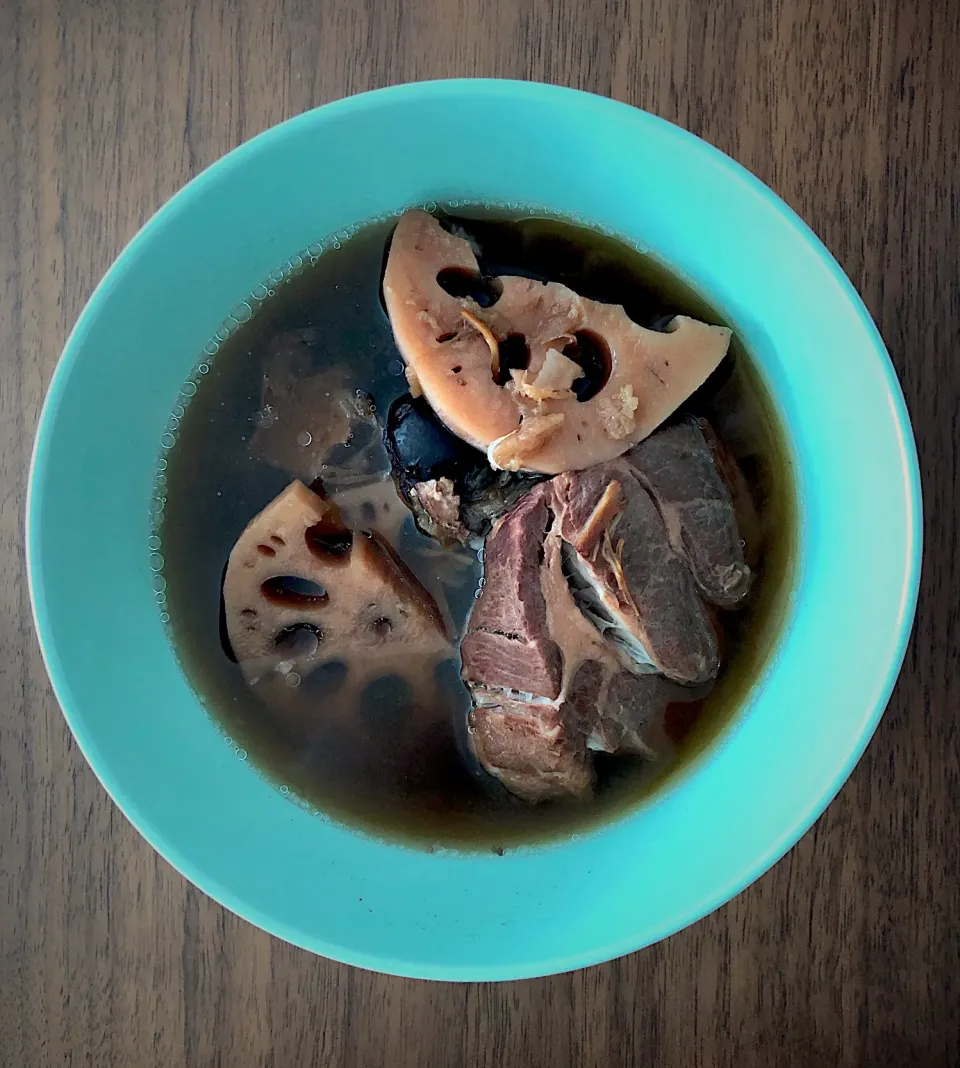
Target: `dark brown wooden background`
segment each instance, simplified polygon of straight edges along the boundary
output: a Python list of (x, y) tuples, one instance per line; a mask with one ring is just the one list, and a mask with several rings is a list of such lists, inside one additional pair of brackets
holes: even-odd
[[(960, 700), (957, 434), (960, 411), (960, 7), (956, 0), (204, 0), (0, 1), (0, 1066), (181, 1066), (418, 1066), (855, 1066), (960, 1065)], [(926, 555), (918, 624), (894, 699), (864, 760), (829, 811), (783, 862), (735, 901), (685, 933), (631, 958), (575, 974), (519, 984), (447, 986), (383, 978), (319, 960), (267, 937), (207, 900), (151, 852), (109, 802), (75, 748), (51, 695), (30, 626), (21, 543), (24, 478), (39, 404), (65, 336), (99, 277), (140, 224), (187, 179), (228, 149), (272, 123), (343, 94), (404, 80), (455, 75), (530, 77), (575, 85), (646, 107), (701, 134), (757, 173), (812, 224), (860, 288), (892, 352), (914, 418), (925, 481)]]

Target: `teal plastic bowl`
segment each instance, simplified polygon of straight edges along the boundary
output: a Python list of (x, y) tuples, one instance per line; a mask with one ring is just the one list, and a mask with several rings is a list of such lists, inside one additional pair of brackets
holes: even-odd
[[(283, 939), (332, 958), (385, 972), (438, 979), (489, 980), (536, 976), (592, 964), (648, 945), (700, 918), (757, 878), (800, 838), (847, 778), (877, 724), (901, 664), (915, 606), (921, 550), (919, 483), (915, 449), (903, 398), (880, 337), (850, 283), (811, 231), (767, 188), (720, 152), (664, 121), (612, 101), (550, 86), (492, 81), (451, 81), (403, 86), (342, 100), (282, 124), (229, 154), (182, 190), (137, 235), (100, 283), (71, 335), (49, 390), (36, 441), (28, 504), (29, 579), (37, 629), (57, 698), (86, 758), (116, 803), (151, 844), (191, 881), (225, 906)], [(797, 477), (800, 519), (798, 572), (779, 644), (730, 729), (688, 772), (650, 803), (591, 834), (501, 856), (420, 851), (363, 835), (293, 805), (227, 746), (179, 668), (160, 618), (149, 559), (150, 504), (160, 443), (183, 382), (231, 309), (300, 249), (354, 223), (416, 203), (451, 200), (516, 202), (583, 216), (638, 241), (689, 278), (729, 315), (757, 358), (787, 427)]]

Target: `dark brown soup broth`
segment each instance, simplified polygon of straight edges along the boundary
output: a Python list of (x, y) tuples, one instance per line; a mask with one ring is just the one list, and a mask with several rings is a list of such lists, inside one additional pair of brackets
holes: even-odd
[[(159, 524), (170, 631), (182, 668), (206, 706), (259, 769), (306, 804), (347, 823), (407, 841), (467, 848), (499, 848), (580, 831), (627, 810), (703, 749), (741, 705), (767, 658), (782, 619), (792, 568), (795, 525), (793, 482), (783, 438), (769, 395), (735, 335), (731, 355), (684, 409), (708, 418), (745, 471), (758, 508), (760, 532), (750, 550), (759, 576), (744, 610), (720, 614), (724, 663), (719, 680), (704, 703), (672, 706), (667, 725), (679, 745), (677, 758), (657, 765), (619, 756), (599, 758), (597, 795), (588, 802), (531, 805), (517, 800), (477, 768), (464, 742), (470, 700), (454, 657), (440, 665), (430, 708), (407, 681), (392, 676), (375, 682), (349, 708), (338, 698), (343, 667), (333, 663), (315, 672), (276, 705), (246, 685), (225, 641), (221, 617), (221, 582), (230, 549), (245, 526), (297, 474), (271, 465), (250, 445), (258, 425), (273, 415), (262, 410), (262, 379), (280, 336), (296, 336), (299, 371), (338, 370), (349, 393), (375, 409), (378, 421), (408, 388), (380, 296), (381, 272), (392, 223), (377, 221), (284, 281), (220, 347), (181, 417), (176, 442), (166, 455), (166, 506)], [(657, 327), (679, 312), (718, 324), (724, 319), (693, 290), (651, 258), (608, 236), (552, 218), (512, 217), (477, 208), (456, 219), (480, 245), (485, 274), (521, 274), (566, 284), (586, 297), (622, 305), (643, 326)], [(363, 484), (390, 467), (376, 425), (366, 438), (336, 447), (321, 475), (327, 492), (389, 538), (403, 559), (435, 597), (459, 636), (475, 597), (482, 570), (475, 551), (443, 548), (419, 532), (389, 479), (366, 499)]]

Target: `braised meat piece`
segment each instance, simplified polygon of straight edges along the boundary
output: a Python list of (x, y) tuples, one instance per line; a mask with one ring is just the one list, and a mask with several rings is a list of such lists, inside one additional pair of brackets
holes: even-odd
[(542, 490), (535, 490), (526, 496), (512, 512), (501, 520), (487, 539), (484, 550), (484, 587), (470, 618), (468, 631), (461, 644), (462, 674), (467, 683), (517, 691), (552, 700), (559, 696), (561, 683), (560, 651), (548, 632), (546, 603), (541, 583), (543, 545), (550, 516), (547, 506), (548, 494)]
[(576, 718), (579, 730), (586, 735), (588, 749), (609, 753), (622, 753), (652, 758), (661, 758), (667, 755), (668, 744), (661, 728), (663, 717), (671, 698), (670, 687), (661, 677), (653, 674), (635, 674), (622, 668), (613, 672), (597, 661), (584, 661), (571, 681), (567, 698), (569, 710)]
[(576, 723), (571, 721), (566, 709), (554, 702), (513, 700), (503, 693), (496, 700), (492, 694), (486, 694), (490, 704), (476, 705), (470, 716), (470, 729), (475, 752), (482, 765), (512, 792), (525, 799), (533, 802), (587, 794), (592, 788), (593, 777), (583, 738)]
[(731, 607), (742, 601), (751, 586), (752, 572), (746, 563), (731, 495), (715, 463), (714, 452), (704, 432), (702, 421), (689, 417), (664, 427), (631, 450), (625, 458), (634, 468), (657, 504), (674, 551), (686, 559), (702, 595), (715, 605)]
[(472, 690), (471, 737), (479, 762), (518, 796), (535, 801), (583, 795), (593, 790), (590, 749), (652, 756), (654, 751), (642, 738), (667, 705), (655, 676), (634, 674), (641, 669), (582, 614), (563, 572), (560, 517), (552, 483), (530, 492), (495, 528), (485, 544), (485, 581), (462, 644), (462, 675)]
[(579, 472), (558, 476), (553, 482), (560, 533), (567, 547), (565, 562), (579, 602), (629, 658), (640, 664), (647, 663), (669, 678), (688, 684), (701, 683), (716, 676), (719, 666), (716, 638), (686, 563), (672, 548), (660, 513), (630, 464), (620, 459)]
[(534, 801), (585, 794), (592, 790), (591, 750), (662, 758), (673, 749), (663, 724), (670, 703), (702, 699), (721, 667), (712, 613), (741, 602), (753, 575), (744, 561), (732, 500), (713, 462), (710, 444), (697, 421), (685, 421), (663, 428), (622, 458), (559, 476), (533, 490), (497, 524), (485, 543), (485, 581), (462, 644), (463, 676), (472, 690), (471, 738), (480, 762), (518, 796)]

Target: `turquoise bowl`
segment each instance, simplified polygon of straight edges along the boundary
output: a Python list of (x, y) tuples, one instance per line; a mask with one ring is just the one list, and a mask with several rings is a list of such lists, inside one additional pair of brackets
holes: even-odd
[[(451, 81), (401, 86), (339, 101), (270, 129), (209, 168), (164, 206), (127, 247), (99, 285), (69, 338), (42, 412), (30, 479), (27, 536), (30, 586), (36, 624), (53, 687), (79, 745), (112, 798), (149, 842), (192, 882), (225, 906), (283, 939), (334, 959), (389, 973), (449, 980), (500, 980), (543, 975), (599, 962), (651, 944), (705, 915), (757, 878), (797, 841), (840, 788), (875, 729), (900, 667), (915, 608), (921, 550), (919, 478), (914, 444), (902, 394), (880, 337), (855, 290), (813, 233), (765, 186), (708, 144), (657, 118), (606, 99), (550, 86), (492, 81)], [(638, 810), (580, 838), (496, 855), (421, 851), (370, 837), (300, 809), (237, 757), (186, 682), (160, 620), (149, 556), (151, 496), (160, 443), (183, 382), (233, 307), (306, 245), (364, 220), (417, 203), (453, 200), (515, 202), (586, 217), (645, 246), (690, 279), (729, 315), (755, 355), (785, 422), (797, 480), (800, 518), (798, 569), (778, 645), (731, 727), (683, 776)]]

